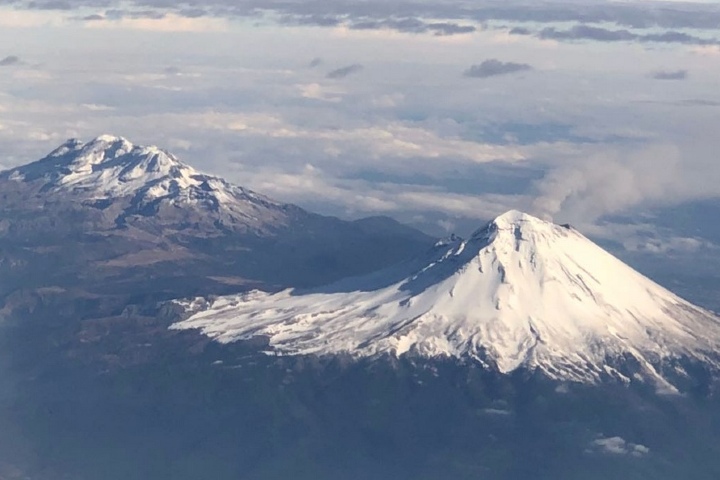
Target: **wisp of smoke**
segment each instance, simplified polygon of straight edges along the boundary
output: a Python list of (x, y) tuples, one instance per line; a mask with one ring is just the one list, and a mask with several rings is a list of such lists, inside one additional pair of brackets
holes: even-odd
[(681, 156), (678, 149), (671, 145), (657, 145), (639, 150), (627, 152), (614, 151), (594, 155), (567, 166), (561, 166), (552, 170), (534, 185), (538, 193), (530, 207), (532, 213), (549, 220), (557, 217), (569, 221), (592, 221), (603, 215), (619, 212), (633, 206), (649, 202), (659, 203), (668, 197), (669, 192), (682, 193), (677, 185), (681, 175)]

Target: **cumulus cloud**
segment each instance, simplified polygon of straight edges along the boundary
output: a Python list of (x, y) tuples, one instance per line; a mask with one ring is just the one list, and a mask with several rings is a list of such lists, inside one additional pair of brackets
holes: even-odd
[(347, 66), (336, 69), (331, 71), (326, 74), (326, 78), (331, 79), (341, 79), (357, 73), (361, 71), (364, 67), (359, 64), (353, 64)]
[(658, 80), (684, 80), (688, 78), (688, 70), (661, 70), (650, 73), (652, 78)]
[(479, 64), (473, 65), (463, 72), (464, 77), (477, 78), (486, 78), (494, 76), (504, 75), (532, 70), (533, 68), (531, 65), (523, 63), (507, 62), (503, 62), (497, 59), (488, 59)]
[(587, 450), (588, 453), (598, 453), (623, 456), (628, 455), (635, 457), (642, 457), (646, 455), (650, 452), (649, 448), (643, 445), (628, 442), (621, 437), (617, 436), (615, 437), (602, 437), (598, 438), (592, 442)]
[(12, 55), (0, 59), (0, 67), (9, 66), (19, 65), (21, 63), (21, 59), (18, 56)]

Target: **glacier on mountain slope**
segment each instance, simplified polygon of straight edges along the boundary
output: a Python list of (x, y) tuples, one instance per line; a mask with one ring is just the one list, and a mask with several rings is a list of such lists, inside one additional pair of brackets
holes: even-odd
[(473, 234), (469, 240), (454, 238), (438, 243), (426, 257), (394, 268), (309, 291), (285, 290), (275, 294), (258, 291), (218, 298), (209, 302), (202, 299), (180, 302), (191, 315), (170, 327), (176, 329), (198, 329), (219, 342), (227, 343), (258, 336), (267, 337), (272, 353), (296, 355), (330, 355), (344, 353), (357, 357), (410, 354), (425, 357), (472, 358), (507, 374), (521, 367), (541, 371), (552, 379), (593, 382), (607, 376), (629, 380), (611, 365), (629, 355), (636, 359), (643, 374), (672, 389), (657, 368), (658, 362), (687, 358), (716, 366), (715, 352), (720, 344), (720, 321), (711, 313), (688, 303), (616, 259), (572, 228), (549, 223), (517, 211), (509, 211)]

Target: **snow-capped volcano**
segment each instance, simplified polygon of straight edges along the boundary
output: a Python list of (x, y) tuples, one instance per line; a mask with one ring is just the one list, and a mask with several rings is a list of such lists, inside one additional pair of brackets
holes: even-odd
[(104, 135), (85, 143), (75, 139), (69, 140), (39, 161), (1, 173), (0, 180), (37, 185), (45, 197), (55, 195), (72, 196), (82, 203), (105, 209), (111, 204), (126, 202), (119, 217), (123, 220), (131, 215), (149, 216), (164, 210), (177, 213), (178, 207), (196, 211), (213, 212), (222, 224), (235, 225), (240, 224), (247, 230), (261, 231), (268, 225), (277, 226), (286, 222), (287, 205), (280, 204), (246, 189), (230, 184), (221, 178), (200, 173), (171, 154), (154, 146), (135, 146), (123, 137)]
[(464, 240), (454, 238), (437, 244), (427, 256), (395, 268), (310, 291), (286, 290), (275, 294), (256, 291), (241, 295), (222, 297), (210, 302), (196, 300), (183, 303), (192, 316), (172, 327), (179, 329), (196, 328), (219, 342), (231, 342), (256, 336), (267, 336), (272, 351), (281, 354), (305, 354), (328, 355), (345, 353), (358, 357), (386, 354), (471, 358), (505, 373), (521, 368), (537, 369), (553, 379), (593, 382), (609, 376), (625, 380), (628, 373), (615, 368), (624, 359), (635, 358), (638, 377), (651, 378), (667, 386), (660, 367), (675, 364), (675, 374), (683, 374), (675, 361), (686, 359), (716, 366), (715, 352), (720, 345), (720, 320), (711, 313), (688, 303), (629, 267), (568, 226), (556, 225), (517, 211), (509, 211)]
[(58, 191), (74, 191), (93, 198), (121, 197), (144, 189), (150, 185), (160, 187), (146, 192), (150, 198), (167, 195), (173, 181), (180, 190), (199, 183), (193, 178), (200, 174), (170, 154), (154, 146), (146, 147), (134, 145), (124, 138), (107, 135), (103, 135), (85, 143), (77, 139), (70, 139), (39, 161), (10, 171), (6, 174), (13, 180), (20, 181), (45, 180), (48, 188)]
[[(103, 135), (87, 142), (68, 140), (42, 159), (0, 173), (0, 236), (5, 257), (0, 265), (16, 265), (9, 273), (23, 277), (14, 282), (6, 281), (0, 287), (12, 291), (18, 285), (54, 285), (48, 276), (56, 274), (61, 285), (71, 279), (94, 290), (110, 278), (128, 291), (137, 288), (137, 281), (148, 282), (165, 294), (180, 297), (191, 293), (180, 293), (180, 288), (197, 295), (219, 291), (208, 287), (215, 284), (222, 293), (238, 292), (248, 283), (280, 286), (321, 285), (351, 275), (366, 273), (407, 259), (425, 250), (432, 239), (418, 231), (382, 217), (351, 221), (315, 214), (295, 205), (275, 201), (216, 176), (201, 173), (159, 147), (134, 145), (122, 137)], [(161, 270), (171, 285), (160, 283)]]

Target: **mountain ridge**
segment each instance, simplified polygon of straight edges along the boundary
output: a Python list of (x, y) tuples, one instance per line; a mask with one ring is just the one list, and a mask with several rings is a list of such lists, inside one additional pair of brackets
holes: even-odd
[(271, 289), (294, 285), (318, 285), (401, 261), (426, 248), (434, 239), (420, 232), (388, 219), (380, 229), (377, 221), (348, 221), (312, 213), (294, 205), (276, 201), (217, 176), (202, 173), (161, 148), (135, 145), (123, 137), (103, 135), (86, 142), (71, 138), (38, 161), (0, 172), (0, 271), (6, 281), (0, 284), (0, 297), (31, 298), (35, 290), (79, 288), (83, 295), (127, 294), (136, 299), (139, 290), (150, 298), (165, 299), (178, 295), (230, 293), (261, 285)]
[(19, 183), (37, 184), (39, 193), (52, 197), (70, 195), (98, 210), (106, 210), (124, 198), (129, 198), (128, 204), (116, 213), (115, 224), (124, 225), (134, 217), (148, 217), (165, 210), (166, 215), (177, 215), (174, 209), (194, 210), (212, 214), (215, 222), (224, 227), (265, 235), (271, 234), (276, 227), (287, 224), (296, 207), (274, 201), (245, 188), (233, 185), (221, 178), (199, 172), (170, 153), (155, 146), (138, 146), (121, 137), (102, 135), (86, 143), (71, 138), (41, 160), (0, 173), (0, 180), (8, 180)]

